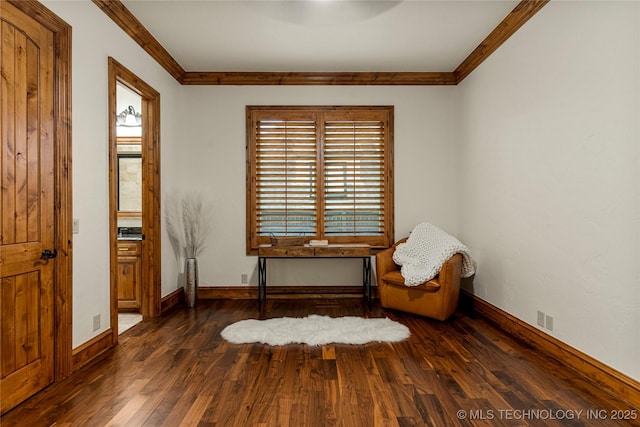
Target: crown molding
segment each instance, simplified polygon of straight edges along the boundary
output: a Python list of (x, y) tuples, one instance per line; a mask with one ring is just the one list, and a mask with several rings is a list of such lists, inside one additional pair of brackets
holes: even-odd
[(186, 72), (181, 83), (185, 85), (455, 85), (456, 83), (453, 73), (447, 72), (328, 72)]
[(182, 67), (154, 37), (120, 0), (92, 0), (110, 18), (118, 25), (172, 76), (182, 85), (456, 85), (462, 81), (543, 7), (550, 0), (522, 0), (453, 72), (226, 72), (204, 71), (185, 71)]
[(172, 76), (180, 83), (185, 72), (182, 67), (130, 11), (120, 0), (92, 0), (101, 10), (121, 28), (137, 43), (161, 66)]
[(522, 0), (478, 46), (453, 72), (457, 85), (474, 70), (507, 40), (543, 7), (551, 0)]

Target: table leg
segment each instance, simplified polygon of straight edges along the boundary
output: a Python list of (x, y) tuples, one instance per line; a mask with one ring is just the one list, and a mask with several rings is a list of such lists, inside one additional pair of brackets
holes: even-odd
[(372, 300), (371, 295), (371, 258), (366, 256), (363, 260), (363, 291), (365, 300), (368, 304), (370, 309)]
[(266, 262), (267, 258), (259, 257), (258, 260), (258, 307), (260, 312), (262, 309), (262, 305), (263, 301), (266, 301)]

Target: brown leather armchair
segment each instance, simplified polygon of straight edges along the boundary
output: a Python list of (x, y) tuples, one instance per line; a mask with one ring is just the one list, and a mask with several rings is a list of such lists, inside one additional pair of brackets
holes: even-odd
[(376, 273), (379, 293), (382, 307), (400, 310), (440, 320), (446, 320), (455, 312), (458, 302), (460, 290), (460, 281), (462, 266), (462, 255), (457, 253), (444, 263), (438, 276), (431, 280), (417, 286), (409, 287), (404, 284), (404, 279), (401, 274), (399, 266), (395, 264), (392, 257), (396, 246), (406, 240), (406, 238), (397, 242), (391, 247), (376, 254)]

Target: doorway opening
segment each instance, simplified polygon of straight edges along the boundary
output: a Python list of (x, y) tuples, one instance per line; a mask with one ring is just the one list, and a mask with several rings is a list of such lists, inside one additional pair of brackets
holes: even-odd
[(109, 57), (109, 86), (110, 186), (111, 324), (114, 332), (112, 341), (117, 342), (117, 335), (125, 329), (142, 320), (159, 316), (161, 291), (160, 278), (160, 177), (159, 173), (160, 157), (159, 149), (160, 109), (159, 93), (113, 59)]
[(142, 321), (141, 263), (142, 241), (144, 236), (142, 232), (142, 128), (147, 125), (142, 120), (142, 97), (119, 82), (116, 82), (116, 111), (119, 112), (116, 117), (116, 150), (117, 162), (116, 166), (117, 184), (117, 246), (118, 250), (117, 269), (117, 280), (118, 296), (117, 300), (118, 318), (118, 335)]

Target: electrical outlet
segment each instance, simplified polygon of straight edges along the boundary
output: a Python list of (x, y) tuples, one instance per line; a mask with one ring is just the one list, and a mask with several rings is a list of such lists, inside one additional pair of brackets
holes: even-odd
[(553, 317), (548, 315), (546, 315), (546, 320), (545, 318), (546, 324), (546, 328), (551, 331), (553, 331)]
[(79, 232), (79, 218), (73, 218), (73, 234), (78, 234)]
[(545, 327), (545, 313), (541, 312), (542, 311), (537, 311), (537, 325), (543, 327)]
[(93, 317), (93, 330), (94, 332), (100, 329), (101, 325), (101, 318), (100, 314), (98, 314)]
[(241, 284), (248, 284), (248, 275), (246, 274), (241, 274)]

